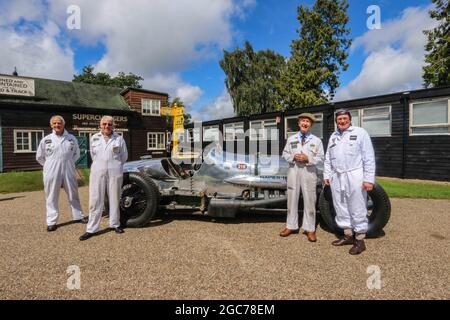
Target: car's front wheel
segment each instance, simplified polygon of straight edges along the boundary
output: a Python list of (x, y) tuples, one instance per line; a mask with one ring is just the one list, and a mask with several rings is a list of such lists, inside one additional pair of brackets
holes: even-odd
[(150, 178), (144, 174), (138, 173), (130, 173), (124, 176), (124, 180), (122, 189), (122, 193), (120, 201), (121, 221), (122, 225), (129, 227), (141, 227), (145, 225), (156, 215), (159, 204), (159, 192), (158, 188), (151, 178)]
[[(379, 184), (375, 183), (373, 190), (368, 193), (367, 210), (368, 208), (368, 226), (367, 237), (376, 237), (380, 235), (383, 229), (388, 222), (390, 217), (391, 207), (389, 198), (385, 191)], [(333, 204), (331, 189), (329, 186), (323, 188), (319, 200), (319, 207), (321, 218), (327, 228), (332, 232), (342, 234), (343, 230), (338, 227), (335, 220), (336, 213)]]

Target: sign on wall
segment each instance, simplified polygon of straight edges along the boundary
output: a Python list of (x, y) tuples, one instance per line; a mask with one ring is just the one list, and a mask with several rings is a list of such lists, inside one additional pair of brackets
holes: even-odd
[(14, 77), (4, 76), (0, 76), (0, 95), (27, 96), (35, 96), (35, 84), (33, 79), (27, 79)]
[[(98, 130), (100, 121), (103, 115), (89, 114), (72, 114), (72, 126), (74, 130)], [(127, 131), (128, 121), (128, 116), (113, 116), (115, 128), (123, 131)]]

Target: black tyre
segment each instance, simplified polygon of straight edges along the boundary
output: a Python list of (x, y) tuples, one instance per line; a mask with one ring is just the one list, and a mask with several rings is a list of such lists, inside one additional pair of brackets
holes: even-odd
[[(384, 190), (379, 184), (375, 183), (373, 190), (368, 193), (368, 217), (369, 221), (368, 226), (367, 237), (376, 237), (382, 235), (382, 230), (388, 222), (390, 217), (391, 207), (390, 201), (388, 196)], [(321, 218), (325, 225), (325, 228), (332, 232), (339, 234), (343, 234), (343, 230), (337, 226), (335, 219), (336, 214), (334, 209), (330, 187), (324, 187), (319, 198), (319, 209)]]
[(137, 173), (132, 173), (124, 175), (124, 179), (120, 203), (121, 221), (122, 225), (128, 227), (141, 227), (147, 224), (156, 215), (159, 204), (159, 190), (158, 188), (151, 178), (143, 174)]

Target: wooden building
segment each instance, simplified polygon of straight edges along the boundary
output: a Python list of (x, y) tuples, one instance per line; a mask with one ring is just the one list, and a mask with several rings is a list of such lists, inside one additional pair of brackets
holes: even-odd
[[(129, 151), (129, 160), (138, 160), (141, 156), (166, 157), (166, 116), (161, 116), (160, 108), (168, 105), (168, 94), (148, 90), (132, 88), (118, 88), (46, 79), (0, 75), (0, 172), (16, 170), (32, 170), (41, 168), (35, 159), (36, 149), (43, 136), (52, 132), (49, 123), (51, 116), (57, 114), (62, 116), (66, 123), (66, 130), (76, 136), (89, 138), (92, 134), (99, 131), (99, 121), (104, 114), (113, 116), (116, 127), (115, 131), (123, 135)], [(89, 155), (85, 150), (84, 154)]]
[(336, 130), (334, 119), (334, 114), (337, 109), (346, 108), (351, 111), (353, 125), (365, 128), (371, 136), (375, 151), (378, 176), (425, 179), (446, 181), (450, 181), (450, 87), (441, 87), (403, 92), (327, 104), (286, 111), (207, 121), (202, 123), (200, 133), (195, 133), (193, 125), (189, 129), (189, 135), (186, 139), (190, 141), (201, 138), (201, 144), (203, 148), (214, 141), (218, 141), (222, 145), (224, 150), (233, 146), (235, 151), (238, 143), (245, 143), (245, 155), (250, 153), (250, 141), (256, 142), (259, 150), (265, 144), (267, 150), (271, 150), (270, 145), (273, 141), (270, 132), (274, 129), (278, 129), (278, 151), (280, 155), (288, 136), (298, 131), (297, 116), (303, 112), (310, 112), (315, 114), (317, 121), (313, 128), (313, 133), (322, 139), (326, 148), (329, 136)]

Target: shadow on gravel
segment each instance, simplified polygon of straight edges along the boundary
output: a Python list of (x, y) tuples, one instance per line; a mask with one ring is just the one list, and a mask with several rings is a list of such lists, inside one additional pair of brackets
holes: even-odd
[[(261, 223), (286, 222), (286, 215), (274, 214), (262, 214), (240, 213), (234, 218), (223, 218), (213, 217), (205, 215), (197, 214), (167, 213), (169, 214), (161, 214), (158, 218), (160, 219), (158, 225), (169, 223), (175, 220), (185, 220), (202, 221), (212, 223), (232, 224), (251, 223)], [(147, 226), (155, 226), (155, 222), (153, 221)]]
[(0, 199), (0, 201), (8, 201), (13, 200), (19, 198), (23, 198), (26, 196), (15, 196), (17, 197), (12, 197)]
[(81, 223), (80, 220), (72, 220), (70, 221), (64, 222), (56, 225), (58, 228), (67, 226), (75, 224), (79, 224)]

